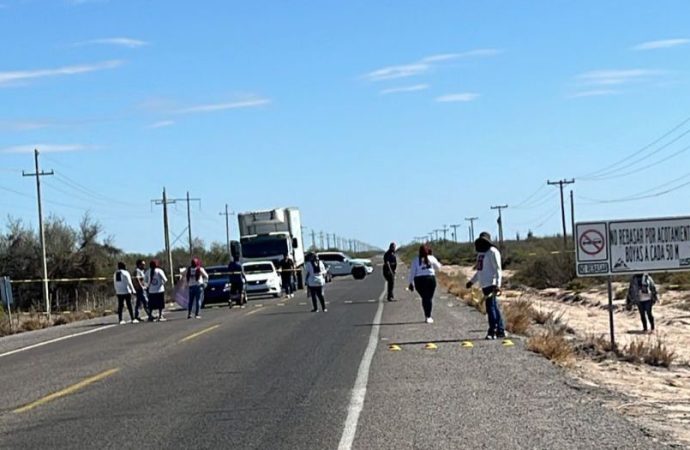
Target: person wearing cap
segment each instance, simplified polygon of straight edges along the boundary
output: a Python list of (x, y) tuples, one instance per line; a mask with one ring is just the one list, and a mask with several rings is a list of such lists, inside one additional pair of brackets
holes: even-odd
[(394, 296), (394, 291), (395, 275), (397, 267), (396, 249), (396, 245), (394, 242), (390, 244), (388, 251), (384, 254), (384, 258), (383, 275), (387, 283), (387, 297), (388, 301), (395, 301)]
[(471, 280), (467, 282), (466, 288), (471, 288), (474, 283), (478, 282), (483, 292), (489, 325), (486, 339), (506, 338), (503, 321), (498, 303), (502, 279), (501, 254), (492, 242), (489, 232), (482, 232), (477, 240), (475, 240), (475, 248), (477, 252), (477, 258), (475, 267), (476, 271)]
[(434, 322), (431, 313), (432, 313), (433, 299), (437, 283), (435, 277), (436, 271), (441, 269), (441, 265), (437, 259), (432, 255), (431, 247), (427, 244), (420, 245), (418, 257), (413, 259), (409, 275), (409, 284), (408, 289), (411, 291), (417, 290), (422, 300), (422, 305), (426, 323), (430, 324)]
[(310, 252), (306, 266), (306, 284), (309, 288), (313, 307), (312, 312), (318, 312), (317, 301), (317, 297), (319, 301), (323, 312), (327, 312), (323, 290), (326, 282), (325, 280), (326, 268), (322, 261), (319, 260), (318, 255)]

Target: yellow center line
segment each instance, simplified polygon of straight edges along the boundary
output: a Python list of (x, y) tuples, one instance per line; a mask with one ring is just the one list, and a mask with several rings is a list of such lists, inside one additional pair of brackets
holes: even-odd
[(180, 340), (178, 343), (182, 343), (188, 341), (206, 333), (215, 329), (219, 327), (221, 325), (215, 325), (200, 331), (192, 334)]
[(39, 399), (26, 405), (16, 409), (12, 412), (19, 414), (20, 413), (26, 412), (46, 403), (74, 393), (77, 391), (114, 374), (120, 370), (119, 368), (113, 368), (100, 373), (91, 377), (85, 379), (73, 385)]

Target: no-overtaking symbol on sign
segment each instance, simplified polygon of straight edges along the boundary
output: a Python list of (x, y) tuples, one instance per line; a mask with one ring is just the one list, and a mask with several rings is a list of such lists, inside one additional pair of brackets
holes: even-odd
[(595, 256), (602, 252), (605, 249), (606, 243), (604, 236), (598, 230), (592, 229), (588, 229), (583, 232), (580, 237), (579, 241), (579, 245), (582, 251), (588, 255)]

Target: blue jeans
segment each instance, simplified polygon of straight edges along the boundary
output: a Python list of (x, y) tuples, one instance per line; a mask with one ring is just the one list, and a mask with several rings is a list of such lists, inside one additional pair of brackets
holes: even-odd
[(145, 290), (136, 291), (136, 302), (134, 310), (134, 316), (136, 319), (140, 319), (139, 308), (143, 306), (143, 308), (149, 318), (151, 317), (151, 313), (149, 309), (148, 303), (148, 299)]
[(195, 315), (199, 315), (199, 311), (203, 290), (203, 286), (199, 285), (191, 286), (190, 285), (189, 290), (188, 315), (191, 315), (192, 308), (194, 304), (196, 305), (195, 310)]
[(483, 292), (485, 296), (485, 303), (489, 325), (489, 328), (487, 334), (500, 337), (505, 335), (504, 325), (500, 309), (498, 303), (498, 299), (495, 293), (493, 293), (494, 287), (483, 288)]

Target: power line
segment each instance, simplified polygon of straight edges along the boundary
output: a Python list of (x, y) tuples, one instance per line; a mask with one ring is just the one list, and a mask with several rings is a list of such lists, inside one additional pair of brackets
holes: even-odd
[(634, 157), (644, 152), (648, 149), (654, 146), (683, 127), (690, 122), (690, 116), (682, 121), (660, 137), (648, 144), (635, 151), (631, 154), (609, 165), (588, 174), (585, 174), (576, 178), (584, 180), (597, 176), (612, 169)]
[(608, 200), (604, 200), (594, 199), (586, 197), (578, 197), (584, 200), (590, 204), (602, 204), (621, 203), (642, 200), (646, 199), (659, 197), (670, 193), (683, 188), (690, 185), (690, 181), (677, 186), (665, 190), (650, 194), (646, 195), (637, 195), (615, 199)]

